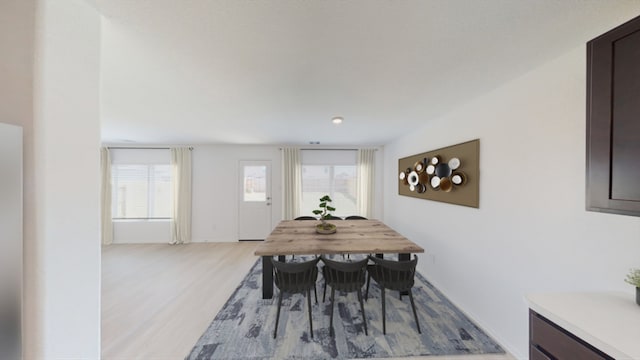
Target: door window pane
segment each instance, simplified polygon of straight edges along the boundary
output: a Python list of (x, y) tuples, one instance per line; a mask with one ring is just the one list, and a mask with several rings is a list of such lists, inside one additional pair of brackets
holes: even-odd
[(244, 166), (243, 178), (244, 176), (243, 185), (244, 185), (243, 198), (245, 202), (262, 202), (266, 201), (266, 166)]

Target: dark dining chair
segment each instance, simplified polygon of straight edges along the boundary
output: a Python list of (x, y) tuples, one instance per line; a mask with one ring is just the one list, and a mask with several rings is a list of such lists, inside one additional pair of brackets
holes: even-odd
[(316, 297), (317, 304), (317, 295), (315, 286), (318, 275), (317, 263), (320, 261), (320, 257), (310, 261), (295, 263), (284, 263), (271, 258), (271, 261), (274, 267), (275, 279), (275, 285), (279, 290), (277, 316), (273, 338), (276, 339), (283, 294), (285, 292), (293, 294), (298, 293), (306, 294), (308, 305), (310, 333), (311, 338), (313, 338), (313, 331), (311, 307), (311, 300), (310, 293), (312, 288)]
[(319, 220), (315, 217), (311, 216), (301, 216), (294, 218), (294, 220)]
[(421, 333), (413, 296), (412, 289), (415, 279), (415, 273), (418, 257), (414, 254), (414, 259), (406, 261), (397, 261), (387, 260), (372, 256), (368, 259), (374, 263), (367, 266), (367, 271), (366, 300), (369, 296), (369, 289), (370, 279), (373, 278), (379, 285), (381, 293), (383, 328), (383, 334), (386, 334), (385, 289), (403, 292), (407, 292), (409, 296), (418, 332)]
[(365, 335), (368, 335), (366, 319), (363, 302), (362, 289), (365, 283), (366, 266), (368, 259), (356, 262), (339, 262), (331, 260), (321, 255), (321, 258), (325, 265), (322, 268), (323, 275), (325, 282), (324, 286), (323, 303), (325, 300), (327, 286), (331, 287), (331, 292), (330, 335), (334, 337), (333, 320), (335, 297), (335, 291), (348, 292), (356, 292), (360, 303), (364, 327)]
[(332, 215), (330, 215), (324, 220), (343, 220), (343, 218), (341, 217), (336, 216)]

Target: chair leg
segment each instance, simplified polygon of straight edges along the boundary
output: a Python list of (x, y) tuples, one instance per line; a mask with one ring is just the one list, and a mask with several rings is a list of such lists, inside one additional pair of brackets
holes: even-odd
[(313, 340), (313, 333), (312, 318), (311, 305), (310, 290), (307, 290), (308, 309), (309, 315), (310, 334), (310, 335)]
[(363, 299), (361, 289), (359, 288), (357, 292), (358, 296), (358, 299), (360, 303), (362, 313), (365, 335), (368, 336), (367, 324), (366, 319), (363, 303)]
[(313, 287), (315, 299), (316, 304), (318, 304), (318, 300), (317, 293), (316, 285), (314, 283), (314, 289)]
[(325, 278), (323, 289), (323, 303), (325, 302), (326, 294), (327, 285), (327, 281)]
[(278, 324), (279, 322), (279, 318), (281, 307), (282, 299), (283, 295), (282, 291), (279, 291), (278, 304), (276, 321), (274, 333), (273, 338), (275, 339), (277, 335)]
[(381, 291), (382, 307), (383, 327), (383, 335), (386, 335), (386, 318), (385, 299), (385, 291), (384, 287), (380, 287)]
[(369, 288), (371, 276), (370, 274), (367, 274), (366, 289), (366, 293), (365, 300), (369, 301), (368, 300), (369, 294)]
[(330, 336), (334, 337), (333, 318), (335, 298), (335, 290), (332, 286), (331, 291), (331, 308), (330, 327)]
[(418, 332), (421, 334), (421, 330), (419, 324), (416, 310), (414, 300), (411, 289), (410, 288), (408, 292), (415, 319)]

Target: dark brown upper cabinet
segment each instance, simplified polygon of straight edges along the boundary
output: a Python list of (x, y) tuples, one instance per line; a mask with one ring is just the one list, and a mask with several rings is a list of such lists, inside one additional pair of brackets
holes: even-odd
[(587, 43), (587, 68), (586, 171), (586, 210), (640, 216), (640, 17), (636, 17), (628, 22), (592, 40)]

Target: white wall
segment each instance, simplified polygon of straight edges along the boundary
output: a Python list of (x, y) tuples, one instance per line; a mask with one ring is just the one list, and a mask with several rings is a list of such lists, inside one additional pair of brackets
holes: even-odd
[(100, 359), (100, 299), (99, 148), (100, 140), (98, 75), (99, 69), (100, 19), (95, 9), (80, 0), (39, 0), (37, 4), (35, 57), (33, 141), (34, 163), (27, 166), (33, 166), (34, 196), (33, 213), (33, 237), (28, 239), (27, 267), (29, 271), (26, 281), (32, 284), (24, 295), (28, 300), (26, 311), (32, 319), (27, 330), (28, 345), (25, 349), (25, 359)]
[(171, 240), (170, 220), (116, 220), (113, 223), (113, 243), (117, 244), (136, 243), (161, 243), (168, 244)]
[[(533, 292), (585, 290), (615, 290), (627, 292), (631, 302), (633, 289), (622, 281), (630, 267), (637, 267), (640, 250), (640, 218), (589, 212), (585, 212), (585, 45), (576, 43), (576, 48), (438, 119), (431, 121), (420, 131), (411, 130), (408, 135), (386, 147), (385, 159), (388, 169), (385, 179), (385, 221), (404, 235), (421, 244), (427, 252), (419, 260), (419, 270), (452, 300), (519, 358), (528, 357), (528, 324), (525, 294)], [(397, 162), (399, 158), (474, 139), (480, 138), (480, 208), (476, 209), (397, 195)]]
[[(271, 160), (272, 186), (272, 224), (274, 228), (282, 218), (282, 175), (281, 152), (279, 146), (236, 145), (194, 145), (192, 156), (193, 177), (192, 182), (193, 199), (192, 204), (192, 242), (229, 242), (238, 241), (239, 211), (238, 207), (239, 185), (239, 160)], [(166, 221), (120, 221), (114, 223), (114, 243), (168, 243), (170, 239), (170, 224)], [(380, 149), (376, 154), (377, 168), (376, 189), (382, 189), (384, 151)], [(376, 191), (376, 218), (382, 218), (382, 191)]]
[(273, 228), (282, 218), (282, 180), (281, 153), (278, 146), (203, 145), (195, 147), (193, 157), (193, 213), (192, 234), (194, 242), (225, 242), (238, 240), (238, 230), (239, 170), (238, 164), (240, 160), (271, 160), (272, 192), (272, 224)]

